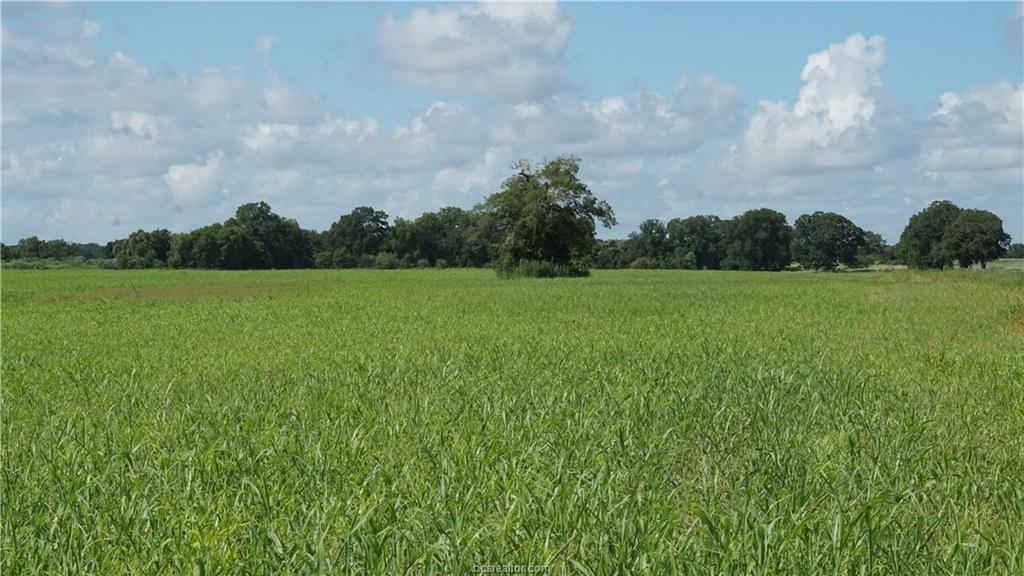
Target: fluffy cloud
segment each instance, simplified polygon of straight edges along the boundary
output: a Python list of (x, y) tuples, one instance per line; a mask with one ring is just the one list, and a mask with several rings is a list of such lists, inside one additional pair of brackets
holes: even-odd
[(710, 139), (731, 134), (740, 127), (742, 95), (736, 87), (706, 74), (697, 79), (685, 77), (678, 81), (669, 97), (650, 91), (638, 93), (629, 98), (613, 96), (594, 101), (581, 101), (559, 97), (533, 102), (522, 102), (504, 110), (502, 115), (491, 122), (494, 141), (513, 146), (521, 142), (533, 147), (544, 146), (555, 152), (580, 154), (590, 157), (608, 157), (635, 154), (660, 156), (677, 154), (694, 150)]
[(774, 172), (779, 171), (837, 170), (868, 167), (890, 158), (903, 141), (902, 112), (887, 99), (882, 89), (880, 70), (885, 60), (885, 40), (879, 36), (866, 37), (855, 33), (841, 43), (832, 44), (825, 50), (809, 56), (801, 74), (804, 83), (794, 106), (781, 102), (761, 102), (744, 135), (741, 153), (745, 168), (756, 171)]
[(738, 142), (706, 146), (693, 154), (675, 157), (650, 177), (665, 205), (667, 214), (711, 212), (729, 215), (768, 204), (793, 216), (812, 210), (835, 210), (853, 217), (859, 224), (880, 230), (894, 241), (908, 216), (934, 199), (946, 198), (965, 205), (993, 209), (1006, 218), (1008, 230), (1016, 237), (1022, 236), (1022, 203), (1024, 199), (1024, 95), (1020, 86), (1003, 81), (962, 92), (942, 94), (934, 111), (925, 117), (916, 115), (885, 91), (881, 74), (886, 49), (883, 37), (856, 34), (809, 56), (800, 76), (804, 83), (794, 104), (761, 101)]
[(415, 10), (404, 19), (389, 15), (377, 26), (376, 37), (378, 51), (392, 78), (400, 84), (435, 89), (455, 93), (474, 93), (491, 100), (511, 102), (542, 97), (557, 91), (566, 85), (566, 71), (562, 63), (563, 50), (571, 32), (571, 25), (555, 3), (499, 3), (495, 2)]
[(1024, 170), (1024, 91), (1021, 84), (1014, 85), (1005, 80), (959, 93), (945, 93), (941, 95), (923, 137), (922, 168), (929, 172), (1015, 170)]
[(224, 155), (222, 151), (216, 151), (208, 156), (203, 162), (182, 164), (176, 164), (169, 167), (163, 178), (172, 192), (176, 201), (182, 204), (192, 204), (196, 203), (213, 190), (222, 175)]
[(165, 120), (143, 112), (114, 110), (111, 114), (111, 124), (113, 129), (118, 130), (124, 130), (138, 137), (154, 139), (159, 138), (166, 123)]
[(569, 152), (583, 156), (583, 177), (599, 195), (612, 201), (622, 226), (612, 234), (625, 235), (643, 219), (711, 212), (726, 216), (763, 205), (782, 209), (792, 217), (815, 209), (838, 210), (894, 239), (908, 216), (936, 197), (1000, 211), (1014, 236), (1021, 235), (1024, 140), (1021, 85), (1002, 82), (939, 96), (934, 109), (915, 113), (886, 92), (883, 80), (885, 40), (856, 34), (809, 56), (800, 73), (804, 85), (791, 102), (761, 103), (747, 115), (739, 88), (713, 76), (683, 76), (666, 94), (651, 91), (580, 98), (560, 89), (566, 76), (561, 55), (571, 27), (557, 7), (551, 4), (442, 6), (384, 20), (376, 29), (382, 60), (400, 83), (484, 96), (484, 103), (449, 98), (433, 103), (396, 126), (383, 126), (375, 118), (343, 116), (313, 92), (279, 78), (271, 64), (260, 82), (249, 81), (241, 70), (208, 68), (193, 74), (155, 71), (120, 53), (104, 54), (94, 44), (102, 30), (73, 7), (49, 6), (18, 10), (41, 18), (41, 33), (23, 34), (4, 25), (3, 36), (3, 225), (5, 242), (32, 234), (76, 240), (109, 240), (140, 227), (186, 229), (224, 219), (242, 202), (268, 199), (277, 211), (313, 228), (325, 228), (342, 212), (365, 203), (406, 218), (445, 205), (471, 206), (499, 187), (517, 158), (540, 160)]

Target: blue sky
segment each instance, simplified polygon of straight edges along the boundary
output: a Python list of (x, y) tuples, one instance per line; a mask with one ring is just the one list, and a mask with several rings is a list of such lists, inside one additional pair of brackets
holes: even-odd
[[(1014, 3), (663, 3), (564, 3), (563, 9), (575, 27), (566, 49), (570, 70), (582, 84), (581, 93), (591, 96), (616, 95), (640, 86), (667, 91), (682, 72), (715, 74), (740, 86), (753, 105), (758, 100), (787, 100), (800, 89), (799, 71), (806, 55), (854, 32), (884, 35), (890, 47), (883, 79), (895, 95), (918, 107), (930, 107), (941, 92), (958, 91), (1004, 78), (1020, 78), (1022, 64), (1001, 36), (1016, 7)], [(386, 82), (368, 47), (375, 24), (388, 13), (401, 15), (429, 5), (420, 3), (243, 3), (173, 4), (110, 3), (86, 5), (85, 14), (110, 32), (100, 36), (97, 46), (106, 52), (123, 51), (149, 66), (195, 73), (206, 67), (241, 67), (256, 79), (266, 68), (252, 47), (257, 38), (268, 34), (275, 38), (274, 63), (282, 74), (316, 92), (326, 94), (337, 108), (351, 114), (372, 116), (392, 125), (405, 121), (410, 115), (447, 95), (429, 90), (396, 90)]]
[(642, 220), (709, 212), (727, 216), (762, 205), (781, 209), (791, 217), (818, 209), (835, 209), (895, 241), (908, 216), (936, 198), (999, 212), (1015, 239), (1024, 238), (1024, 186), (1019, 3), (578, 3), (519, 5), (348, 3), (100, 3), (58, 7), (4, 6), (4, 242), (30, 234), (99, 241), (158, 226), (181, 230), (224, 218), (242, 201), (261, 198), (306, 226), (321, 228), (356, 204), (373, 204), (401, 217), (451, 204), (469, 207), (497, 188), (515, 157), (540, 159), (562, 153), (579, 153), (592, 189), (613, 201), (622, 225), (605, 235), (624, 236)]

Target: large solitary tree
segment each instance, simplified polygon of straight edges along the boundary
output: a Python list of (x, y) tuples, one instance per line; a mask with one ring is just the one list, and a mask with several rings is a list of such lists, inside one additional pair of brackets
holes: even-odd
[(551, 160), (538, 171), (525, 161), (518, 163), (518, 173), (504, 182), (502, 190), (490, 196), (482, 207), (483, 216), (490, 221), (497, 233), (495, 250), (500, 268), (512, 267), (523, 261), (536, 261), (562, 265), (582, 266), (594, 249), (596, 242), (596, 226), (598, 222), (607, 227), (614, 226), (616, 222), (612, 207), (605, 201), (598, 199), (578, 177), (580, 158), (569, 156)]
[(865, 232), (847, 218), (836, 213), (818, 211), (811, 214), (801, 215), (794, 224), (792, 248), (792, 256), (803, 268), (832, 270), (840, 264), (851, 268), (856, 262), (859, 248), (866, 243)]
[(988, 211), (972, 209), (963, 209), (946, 226), (941, 240), (935, 249), (940, 258), (955, 260), (964, 269), (978, 262), (984, 270), (988, 262), (1002, 257), (1009, 247), (1010, 237), (1004, 230), (1002, 220), (996, 215)]
[(950, 265), (953, 259), (949, 254), (939, 250), (939, 245), (942, 240), (946, 228), (960, 212), (960, 207), (949, 201), (935, 201), (926, 208), (911, 217), (901, 236), (897, 249), (898, 254), (911, 268), (943, 268)]

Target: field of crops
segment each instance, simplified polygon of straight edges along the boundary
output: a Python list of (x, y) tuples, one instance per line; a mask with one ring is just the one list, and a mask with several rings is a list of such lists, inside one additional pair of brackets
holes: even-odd
[(1024, 276), (1010, 273), (910, 273), (813, 274), (644, 271), (595, 272), (591, 278), (505, 281), (480, 270), (235, 272), (3, 271), (2, 318), (2, 574), (467, 573), (483, 565), (547, 566), (546, 573), (837, 574), (1024, 574)]

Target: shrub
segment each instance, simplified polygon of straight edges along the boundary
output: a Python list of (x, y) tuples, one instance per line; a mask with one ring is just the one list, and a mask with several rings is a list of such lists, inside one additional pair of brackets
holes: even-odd
[(374, 267), (381, 269), (395, 269), (400, 267), (400, 262), (396, 255), (390, 252), (380, 252), (374, 259)]
[(653, 269), (658, 267), (656, 262), (652, 259), (647, 257), (639, 257), (630, 263), (629, 267), (633, 269)]
[(515, 264), (498, 266), (496, 269), (498, 277), (507, 279), (516, 278), (544, 278), (567, 277), (584, 277), (589, 276), (589, 269), (576, 264), (558, 264), (547, 261), (521, 260)]

